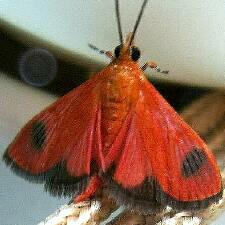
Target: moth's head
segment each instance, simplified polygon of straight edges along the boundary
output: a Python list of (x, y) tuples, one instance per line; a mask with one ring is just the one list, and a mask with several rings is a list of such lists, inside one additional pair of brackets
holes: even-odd
[(131, 40), (132, 36), (132, 33), (129, 33), (127, 37), (125, 43), (118, 45), (114, 50), (114, 55), (115, 59), (121, 59), (125, 58), (125, 59), (129, 58), (131, 60), (135, 62), (140, 58), (141, 54), (141, 53), (138, 47), (137, 47), (133, 44), (133, 40)]
[(114, 50), (114, 55), (115, 59), (121, 59), (119, 60), (126, 59), (131, 60), (135, 62), (140, 58), (141, 53), (138, 47), (135, 46), (133, 42), (134, 42), (134, 38), (139, 24), (140, 24), (141, 18), (143, 14), (143, 12), (148, 0), (144, 0), (139, 13), (132, 32), (128, 34), (128, 35), (125, 41), (123, 39), (122, 29), (121, 24), (119, 8), (119, 0), (115, 0), (116, 16), (118, 28), (119, 37), (120, 41), (120, 45), (117, 46)]

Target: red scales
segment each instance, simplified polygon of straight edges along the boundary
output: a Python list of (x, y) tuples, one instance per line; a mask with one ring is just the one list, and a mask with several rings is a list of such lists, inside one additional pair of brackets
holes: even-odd
[[(162, 73), (168, 73), (168, 71), (163, 71), (153, 62), (149, 62), (140, 68), (137, 62), (140, 57), (140, 50), (132, 43), (147, 1), (145, 0), (142, 6), (133, 31), (124, 43), (121, 28), (118, 1), (115, 1), (120, 39), (120, 45), (115, 48), (114, 56), (111, 52), (99, 51), (112, 59), (108, 66), (77, 88), (58, 100), (32, 119), (25, 125), (8, 148), (4, 155), (4, 160), (15, 171), (29, 180), (45, 183), (46, 190), (55, 195), (74, 195), (76, 202), (85, 200), (94, 195), (96, 191), (104, 187), (112, 198), (137, 210), (151, 213), (164, 208), (168, 205), (175, 209), (181, 209), (192, 210), (205, 208), (222, 198), (222, 184), (219, 170), (213, 155), (201, 138), (186, 124), (146, 78), (143, 72), (148, 66)], [(98, 50), (95, 46), (91, 45), (93, 49)]]

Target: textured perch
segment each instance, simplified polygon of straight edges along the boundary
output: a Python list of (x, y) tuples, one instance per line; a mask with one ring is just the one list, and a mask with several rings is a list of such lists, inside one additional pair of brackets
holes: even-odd
[[(37, 225), (103, 225), (112, 220), (109, 224), (112, 225), (185, 225), (207, 225), (220, 215), (225, 209), (225, 194), (219, 203), (208, 208), (194, 213), (182, 212), (177, 212), (168, 207), (168, 209), (154, 216), (152, 215), (141, 215), (125, 210), (113, 221), (113, 215), (109, 215), (118, 208), (117, 207), (114, 202), (109, 199), (103, 192), (96, 200), (89, 202), (84, 202), (76, 205), (72, 204), (64, 206), (40, 223)], [(213, 92), (195, 101), (181, 113), (183, 118), (200, 134), (214, 152), (217, 158), (221, 171), (223, 182), (225, 181), (225, 92)]]

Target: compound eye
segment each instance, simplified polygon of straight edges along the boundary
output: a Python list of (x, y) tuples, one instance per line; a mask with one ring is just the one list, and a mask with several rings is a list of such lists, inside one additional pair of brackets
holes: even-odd
[(132, 46), (131, 49), (131, 53), (130, 54), (133, 61), (137, 61), (140, 57), (141, 53), (139, 49), (140, 48), (138, 48), (134, 46)]
[(122, 46), (123, 45), (119, 45), (115, 48), (114, 53), (115, 57), (118, 58), (120, 54)]

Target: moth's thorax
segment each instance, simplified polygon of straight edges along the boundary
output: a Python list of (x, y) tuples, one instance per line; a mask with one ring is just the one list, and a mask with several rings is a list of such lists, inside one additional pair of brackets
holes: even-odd
[(111, 63), (104, 71), (104, 79), (101, 86), (101, 93), (102, 115), (102, 121), (101, 126), (103, 137), (103, 150), (104, 154), (107, 154), (108, 150), (121, 128), (122, 124), (131, 108), (135, 106), (139, 97), (141, 76), (142, 73), (137, 64), (132, 62), (130, 63), (124, 63), (120, 61), (118, 63), (116, 62)]

